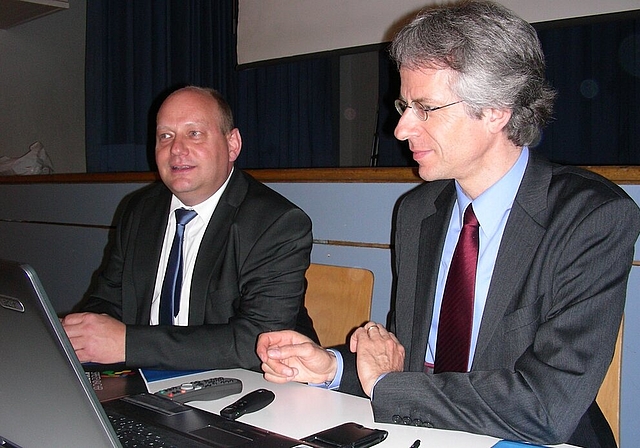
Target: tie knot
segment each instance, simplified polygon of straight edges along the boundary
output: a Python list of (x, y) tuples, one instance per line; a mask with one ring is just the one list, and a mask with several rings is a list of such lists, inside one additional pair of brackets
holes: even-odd
[(466, 208), (463, 219), (463, 226), (468, 226), (479, 227), (479, 223), (476, 217), (471, 204)]
[(183, 225), (183, 226), (190, 222), (198, 214), (193, 210), (189, 210), (182, 208), (180, 208), (175, 210), (176, 219), (177, 225)]

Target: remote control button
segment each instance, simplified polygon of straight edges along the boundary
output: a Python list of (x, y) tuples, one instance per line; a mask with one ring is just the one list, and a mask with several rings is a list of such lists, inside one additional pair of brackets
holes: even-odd
[(182, 403), (196, 400), (203, 401), (219, 399), (230, 395), (242, 392), (242, 383), (239, 379), (233, 378), (216, 377), (197, 381), (187, 382), (180, 385), (158, 391), (154, 394), (174, 401)]

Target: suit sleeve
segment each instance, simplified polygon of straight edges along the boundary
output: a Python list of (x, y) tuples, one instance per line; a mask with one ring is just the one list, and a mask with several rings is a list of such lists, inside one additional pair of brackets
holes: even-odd
[[(420, 372), (388, 373), (377, 385), (374, 392), (373, 408), (375, 420), (379, 422), (408, 422), (423, 426), (485, 434), (506, 439), (524, 440), (545, 444), (566, 442), (593, 401), (612, 357), (614, 344), (624, 307), (627, 279), (633, 257), (633, 248), (640, 225), (638, 210), (630, 198), (619, 198), (583, 207), (583, 212), (576, 211), (573, 222), (545, 229), (553, 244), (539, 247), (536, 256), (540, 272), (529, 272), (518, 294), (531, 296), (526, 309), (510, 310), (488, 350), (504, 354), (505, 362), (485, 363), (481, 360), (474, 360), (474, 367), (470, 373), (427, 374)], [(395, 326), (412, 324), (402, 319)], [(518, 348), (519, 341), (527, 341), (522, 349)], [(400, 341), (405, 345), (411, 341)]]
[(145, 325), (127, 325), (126, 353), (127, 364), (138, 366), (172, 369), (235, 368), (239, 367), (258, 370), (260, 362), (255, 352), (256, 337), (262, 332), (283, 329), (294, 329), (303, 304), (305, 285), (305, 272), (308, 267), (312, 242), (311, 223), (307, 215), (299, 209), (291, 207), (275, 217), (263, 215), (259, 232), (250, 231), (251, 236), (239, 226), (232, 225), (229, 234), (222, 276), (226, 279), (207, 301), (210, 314), (226, 311), (214, 308), (229, 308), (221, 320), (186, 326), (152, 327)]
[(109, 257), (105, 266), (96, 279), (96, 284), (87, 300), (80, 304), (79, 311), (106, 314), (118, 319), (122, 321), (122, 302), (123, 274), (125, 259), (126, 247), (128, 243), (128, 237), (131, 233), (130, 229), (133, 216), (130, 198), (127, 198), (123, 204), (123, 214), (118, 220), (112, 244), (109, 253)]

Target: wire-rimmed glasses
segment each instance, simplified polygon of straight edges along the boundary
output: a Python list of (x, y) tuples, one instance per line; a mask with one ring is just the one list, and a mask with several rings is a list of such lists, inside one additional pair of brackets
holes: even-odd
[(417, 101), (412, 101), (409, 103), (402, 99), (396, 99), (394, 103), (396, 109), (400, 115), (403, 115), (407, 108), (411, 108), (414, 114), (418, 119), (422, 121), (426, 121), (429, 117), (429, 112), (431, 112), (451, 106), (459, 103), (463, 101), (463, 100), (456, 101), (442, 106), (434, 107), (427, 107), (423, 105)]

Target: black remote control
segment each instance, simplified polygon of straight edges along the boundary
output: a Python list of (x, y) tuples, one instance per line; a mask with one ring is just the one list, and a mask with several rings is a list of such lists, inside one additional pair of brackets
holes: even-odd
[(232, 404), (224, 408), (220, 412), (221, 416), (230, 420), (235, 420), (245, 414), (254, 412), (262, 409), (271, 403), (276, 398), (272, 391), (265, 389), (258, 389), (247, 394)]
[(197, 400), (203, 401), (219, 399), (234, 394), (242, 392), (243, 386), (241, 380), (234, 378), (216, 377), (203, 380), (187, 382), (177, 386), (161, 390), (154, 394), (182, 403)]

